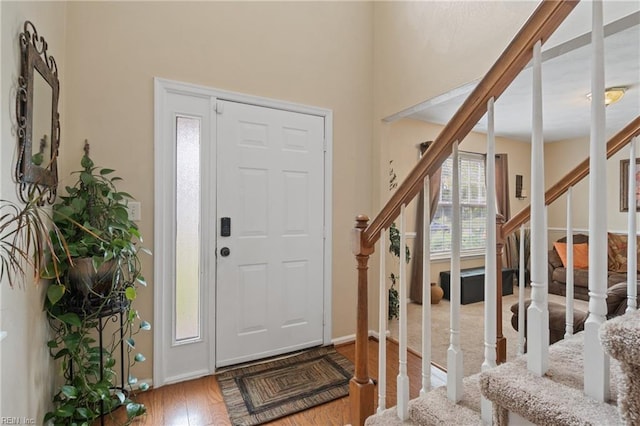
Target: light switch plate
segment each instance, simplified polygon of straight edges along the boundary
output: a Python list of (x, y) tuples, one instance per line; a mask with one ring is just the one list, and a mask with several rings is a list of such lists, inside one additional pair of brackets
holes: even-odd
[(129, 201), (127, 206), (129, 219), (133, 221), (140, 221), (141, 219), (141, 203), (137, 201)]

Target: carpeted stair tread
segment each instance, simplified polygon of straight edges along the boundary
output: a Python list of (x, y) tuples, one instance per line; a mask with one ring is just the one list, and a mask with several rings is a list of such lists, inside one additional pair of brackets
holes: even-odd
[(397, 413), (397, 407), (394, 406), (372, 416), (368, 417), (365, 421), (365, 426), (417, 426), (417, 423), (415, 423), (410, 419), (403, 421), (398, 418)]
[(409, 402), (409, 421), (403, 422), (397, 418), (397, 408), (393, 407), (368, 418), (365, 424), (369, 426), (377, 426), (418, 425), (422, 426), (433, 425), (481, 425), (480, 412), (480, 404), (479, 373), (463, 380), (463, 399), (457, 404), (450, 402), (446, 395), (446, 387), (442, 386), (432, 390), (423, 397), (416, 398)]
[[(581, 333), (569, 339), (566, 339), (551, 346), (549, 354), (549, 370), (543, 377), (539, 377), (527, 370), (526, 357), (519, 357), (511, 362), (503, 364), (490, 371), (481, 373), (480, 381), (482, 394), (490, 400), (498, 403), (501, 407), (517, 414), (538, 425), (616, 425), (622, 423), (616, 406), (608, 403), (601, 403), (585, 396), (583, 392), (583, 335)], [(617, 378), (616, 367), (612, 361), (611, 388), (613, 402), (617, 393)], [(501, 420), (497, 419), (500, 425)]]
[(614, 358), (620, 367), (620, 382), (618, 396), (618, 404), (621, 416), (628, 425), (640, 425), (640, 311), (636, 310), (608, 321), (600, 329), (600, 339), (607, 353), (611, 355), (613, 363)]
[(480, 413), (480, 394), (478, 386), (478, 375), (473, 375), (463, 381), (464, 392), (463, 399), (457, 404), (453, 403), (447, 398), (446, 387), (442, 386), (432, 390), (422, 397), (417, 398), (409, 402), (409, 411), (410, 417), (417, 425), (424, 426), (437, 426), (460, 425), (470, 426), (482, 424)]

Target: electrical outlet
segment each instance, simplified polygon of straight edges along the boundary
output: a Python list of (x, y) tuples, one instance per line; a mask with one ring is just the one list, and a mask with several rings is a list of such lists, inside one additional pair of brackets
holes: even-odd
[(141, 203), (137, 201), (129, 201), (127, 206), (129, 219), (133, 221), (140, 221), (141, 219)]

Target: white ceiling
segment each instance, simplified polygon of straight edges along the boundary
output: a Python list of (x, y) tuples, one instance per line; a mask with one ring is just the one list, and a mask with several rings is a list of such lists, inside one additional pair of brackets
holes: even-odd
[[(543, 110), (544, 140), (548, 142), (589, 136), (590, 102), (586, 96), (590, 91), (591, 50), (589, 29), (591, 14), (591, 1), (581, 3), (543, 48)], [(640, 2), (605, 2), (605, 66), (605, 87), (620, 86), (627, 87), (627, 92), (621, 101), (606, 108), (607, 137), (611, 135), (640, 115)], [(528, 66), (495, 103), (495, 126), (497, 135), (517, 140), (530, 141), (531, 135), (532, 71)], [(441, 124), (447, 123), (477, 83), (476, 81), (421, 103), (386, 119), (390, 121), (406, 117)], [(486, 116), (473, 129), (480, 132), (486, 132)]]

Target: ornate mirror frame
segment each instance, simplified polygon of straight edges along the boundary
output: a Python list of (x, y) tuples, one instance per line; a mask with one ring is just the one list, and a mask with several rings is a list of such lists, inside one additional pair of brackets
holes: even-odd
[[(35, 27), (30, 21), (25, 21), (23, 31), (19, 36), (21, 55), (21, 74), (18, 80), (17, 97), (17, 111), (19, 152), (16, 164), (16, 180), (19, 186), (18, 194), (24, 203), (37, 196), (39, 204), (47, 203), (51, 204), (55, 201), (58, 181), (57, 168), (57, 160), (60, 138), (60, 126), (58, 108), (59, 88), (58, 71), (55, 59), (47, 53), (48, 44), (43, 36), (39, 36)], [(37, 123), (38, 129), (34, 134), (34, 127)], [(52, 89), (49, 93), (47, 85)], [(50, 97), (50, 108), (48, 105)]]

